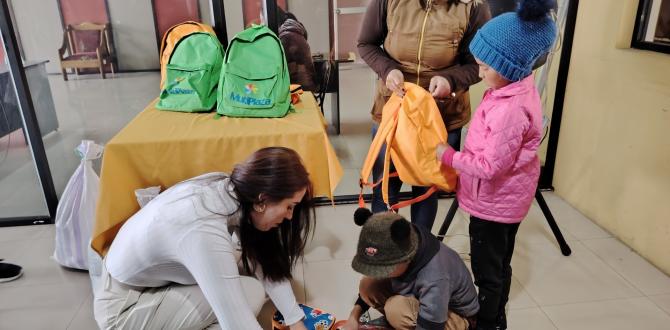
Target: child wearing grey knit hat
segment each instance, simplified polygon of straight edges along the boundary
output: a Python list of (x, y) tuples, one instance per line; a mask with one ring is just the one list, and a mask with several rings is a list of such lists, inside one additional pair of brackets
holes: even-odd
[(435, 238), (424, 226), (415, 226), (398, 214), (391, 212), (373, 214), (368, 210), (360, 207), (355, 214), (355, 222), (362, 227), (360, 234), (356, 255), (352, 262), (352, 268), (363, 275), (359, 288), (359, 296), (344, 329), (358, 329), (359, 319), (362, 313), (373, 307), (384, 313), (389, 326), (395, 329), (434, 329), (467, 330), (470, 325), (468, 318), (472, 318), (479, 308), (476, 291), (469, 272), (458, 254)]
[(477, 317), (477, 330), (503, 330), (507, 328), (505, 308), (508, 301), (512, 274), (511, 262), (516, 236), (520, 223), (527, 214), (535, 194), (540, 171), (540, 164), (537, 151), (542, 138), (542, 107), (532, 74), (533, 65), (540, 57), (549, 52), (557, 36), (557, 28), (550, 15), (551, 9), (555, 7), (555, 0), (522, 0), (516, 12), (499, 15), (485, 24), (476, 34), (469, 47), (479, 66), (479, 75), (489, 88), (485, 94), (470, 125), (464, 146), (460, 153), (445, 144), (436, 146), (437, 158), (445, 165), (453, 168), (460, 173), (457, 195), (460, 208), (472, 215), (469, 226), (472, 270), (477, 285), (480, 307)]

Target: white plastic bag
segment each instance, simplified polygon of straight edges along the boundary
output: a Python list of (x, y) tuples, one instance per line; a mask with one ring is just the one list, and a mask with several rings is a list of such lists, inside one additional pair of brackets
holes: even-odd
[(80, 164), (68, 182), (63, 193), (58, 205), (55, 222), (56, 232), (54, 258), (59, 264), (67, 267), (88, 270), (88, 253), (96, 209), (99, 187), (99, 178), (92, 168), (92, 161), (102, 156), (103, 147), (90, 140), (83, 140), (75, 151), (81, 159)]
[(88, 265), (89, 277), (91, 282), (93, 297), (95, 298), (98, 294), (102, 288), (101, 283), (102, 259), (95, 250), (91, 247), (89, 241), (89, 245), (87, 249), (88, 255)]
[(135, 190), (135, 195), (140, 208), (142, 208), (152, 200), (159, 195), (161, 188), (161, 186), (154, 186), (152, 187), (151, 187), (140, 189)]

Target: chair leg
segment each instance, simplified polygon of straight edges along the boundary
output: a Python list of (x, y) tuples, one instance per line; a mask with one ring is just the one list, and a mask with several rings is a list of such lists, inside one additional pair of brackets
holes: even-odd
[(61, 69), (63, 76), (64, 81), (68, 81), (67, 70), (66, 68), (62, 67), (61, 68)]

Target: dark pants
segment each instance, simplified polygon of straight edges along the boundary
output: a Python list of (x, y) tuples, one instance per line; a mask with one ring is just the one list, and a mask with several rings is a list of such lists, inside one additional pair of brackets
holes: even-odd
[(504, 224), (471, 216), (469, 228), (471, 252), (471, 264), (476, 286), (479, 288), (479, 297), (480, 308), (477, 318), (477, 329), (485, 330), (492, 329), (507, 329), (505, 310), (505, 306), (508, 301), (512, 274), (511, 261), (515, 243), (515, 237), (519, 227), (519, 223), (513, 224)]
[[(438, 204), (437, 194), (432, 194), (430, 197), (420, 202), (412, 204), (410, 208), (411, 216), (411, 221), (417, 225), (421, 225), (431, 230), (436, 216)], [(373, 188), (372, 209), (372, 213), (384, 212), (388, 210), (387, 206), (384, 204), (381, 189), (382, 185), (380, 183), (377, 187)], [(373, 182), (379, 181), (383, 175), (383, 168), (386, 146), (384, 143), (372, 169)], [(389, 179), (389, 203), (392, 205), (398, 202), (398, 195), (403, 184), (399, 178), (395, 177)], [(461, 128), (458, 128), (448, 132), (448, 142), (455, 150), (460, 150)], [(412, 197), (414, 198), (423, 195), (430, 187), (412, 186)], [(376, 134), (378, 128), (378, 124), (373, 124), (372, 131), (373, 139)], [(390, 167), (390, 173), (395, 171), (392, 161)]]

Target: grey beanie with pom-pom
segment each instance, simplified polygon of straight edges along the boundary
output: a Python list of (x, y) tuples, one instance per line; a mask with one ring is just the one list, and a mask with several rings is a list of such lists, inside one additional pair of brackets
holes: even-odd
[(359, 238), (356, 255), (352, 262), (352, 268), (363, 275), (375, 278), (387, 278), (400, 263), (408, 261), (415, 255), (418, 247), (418, 234), (409, 222), (400, 215), (390, 212), (372, 214), (368, 209), (358, 209), (355, 214), (355, 223), (362, 226)]

